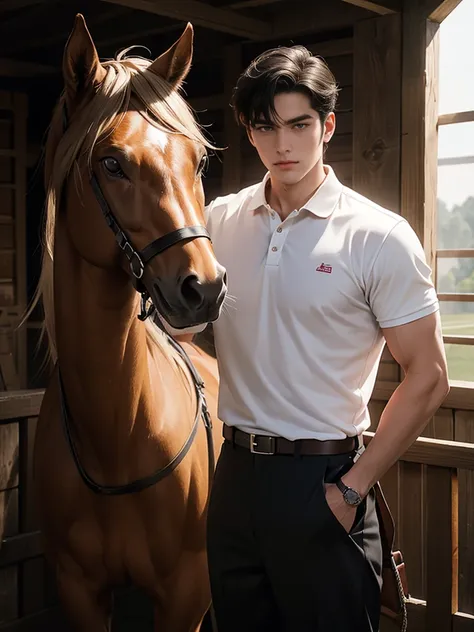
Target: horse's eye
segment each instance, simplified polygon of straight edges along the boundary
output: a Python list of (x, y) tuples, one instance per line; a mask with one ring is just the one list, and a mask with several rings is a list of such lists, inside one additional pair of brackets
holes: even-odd
[(198, 176), (203, 174), (206, 170), (208, 166), (208, 162), (209, 162), (207, 154), (205, 154), (201, 159), (201, 160), (198, 167), (197, 174)]
[(112, 157), (105, 157), (102, 161), (104, 167), (108, 174), (114, 177), (120, 178), (124, 176), (124, 173), (122, 169), (118, 160)]

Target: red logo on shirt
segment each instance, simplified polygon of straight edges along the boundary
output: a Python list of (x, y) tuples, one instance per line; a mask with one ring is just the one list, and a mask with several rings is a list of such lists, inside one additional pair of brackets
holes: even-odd
[(319, 267), (316, 268), (316, 271), (331, 274), (332, 272), (332, 266), (322, 263)]

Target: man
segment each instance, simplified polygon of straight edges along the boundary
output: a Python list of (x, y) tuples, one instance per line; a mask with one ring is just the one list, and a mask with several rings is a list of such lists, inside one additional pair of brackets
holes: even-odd
[[(224, 422), (225, 440), (217, 466), (208, 515), (208, 554), (213, 599), (219, 632), (287, 631), (296, 632), (373, 632), (379, 630), (381, 571), (381, 546), (372, 487), (415, 440), (449, 391), (436, 294), (424, 253), (416, 235), (405, 220), (341, 185), (332, 169), (323, 163), (324, 149), (335, 131), (336, 81), (324, 62), (299, 46), (270, 50), (254, 61), (238, 80), (233, 101), (236, 116), (268, 171), (263, 181), (232, 195), (216, 199), (208, 207), (208, 224), (218, 260), (227, 268), (230, 300), (213, 328), (220, 374), (219, 416)], [(406, 375), (386, 406), (374, 439), (364, 452), (360, 436), (370, 425), (368, 405), (385, 341)]]

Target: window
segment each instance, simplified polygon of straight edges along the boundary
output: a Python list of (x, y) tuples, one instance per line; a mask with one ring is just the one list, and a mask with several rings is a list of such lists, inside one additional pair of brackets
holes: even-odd
[(440, 26), (438, 147), (438, 192), (437, 251), (435, 277), (441, 308), (441, 316), (450, 380), (474, 381), (474, 79), (474, 41), (472, 35), (472, 25), (474, 21), (474, 0), (463, 0)]

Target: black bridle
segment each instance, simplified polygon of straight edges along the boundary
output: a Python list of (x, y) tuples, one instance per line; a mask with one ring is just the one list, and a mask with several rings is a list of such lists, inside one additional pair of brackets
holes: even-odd
[[(200, 416), (202, 418), (206, 431), (209, 462), (209, 486), (211, 484), (215, 469), (212, 423), (204, 393), (204, 383), (183, 347), (166, 332), (159, 317), (155, 317), (154, 322), (163, 332), (171, 346), (179, 353), (190, 372), (195, 389), (197, 405), (195, 418), (189, 436), (175, 457), (164, 467), (150, 475), (123, 485), (109, 486), (99, 484), (90, 477), (82, 465), (72, 435), (70, 425), (71, 416), (58, 361), (57, 365), (58, 371), (61, 414), (65, 435), (76, 467), (85, 485), (94, 493), (110, 496), (122, 495), (139, 492), (156, 484), (170, 474), (182, 461), (188, 453), (196, 434)], [(157, 308), (152, 304), (147, 310), (147, 302), (151, 298), (141, 281), (146, 265), (155, 257), (181, 241), (204, 237), (210, 240), (210, 236), (206, 228), (200, 225), (184, 227), (171, 232), (155, 240), (140, 251), (136, 250), (111, 209), (102, 191), (94, 171), (92, 171), (90, 182), (101, 211), (109, 227), (113, 232), (118, 245), (128, 259), (136, 290), (141, 294), (141, 311), (138, 318), (144, 322)], [(63, 127), (65, 132), (68, 122), (67, 112), (64, 104), (63, 115)]]

